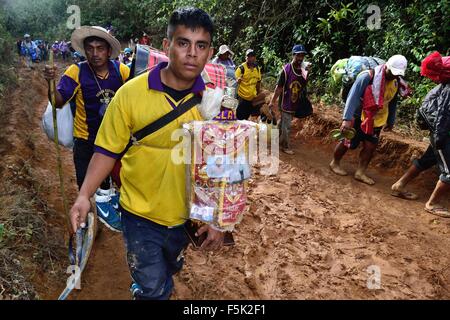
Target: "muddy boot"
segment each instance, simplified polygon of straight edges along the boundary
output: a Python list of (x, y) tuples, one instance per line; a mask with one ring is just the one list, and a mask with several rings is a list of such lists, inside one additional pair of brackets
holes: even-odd
[(357, 180), (366, 184), (370, 185), (374, 185), (375, 183), (375, 181), (366, 175), (365, 172), (359, 170), (355, 172), (354, 178)]
[(334, 160), (332, 160), (332, 161), (329, 165), (330, 170), (336, 174), (338, 175), (345, 176), (349, 174), (345, 171), (345, 170), (341, 168), (340, 163), (339, 163)]

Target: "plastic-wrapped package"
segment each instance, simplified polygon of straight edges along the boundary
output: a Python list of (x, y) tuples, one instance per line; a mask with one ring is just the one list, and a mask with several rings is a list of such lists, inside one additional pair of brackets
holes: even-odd
[(217, 116), (220, 112), (221, 104), (223, 97), (224, 90), (219, 87), (212, 89), (207, 87), (203, 94), (201, 104), (197, 107), (202, 116), (206, 120), (210, 120)]
[(248, 180), (251, 176), (251, 170), (249, 154), (249, 142), (256, 137), (257, 124), (249, 121), (198, 121), (183, 125), (191, 137), (191, 163), (187, 165), (187, 190), (190, 218), (207, 223), (223, 231), (233, 231), (236, 224), (240, 223), (247, 203)]

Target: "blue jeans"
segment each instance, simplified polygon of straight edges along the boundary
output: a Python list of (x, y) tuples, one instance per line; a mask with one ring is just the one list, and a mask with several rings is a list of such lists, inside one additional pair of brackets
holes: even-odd
[(172, 276), (181, 270), (183, 265), (184, 259), (183, 254), (189, 242), (189, 241), (184, 229), (184, 225), (171, 228), (163, 226), (146, 219), (139, 217), (128, 212), (120, 207), (123, 233), (127, 252), (127, 259), (131, 275), (135, 283), (139, 285), (142, 291), (135, 294), (136, 300), (167, 300), (171, 295), (174, 285)]

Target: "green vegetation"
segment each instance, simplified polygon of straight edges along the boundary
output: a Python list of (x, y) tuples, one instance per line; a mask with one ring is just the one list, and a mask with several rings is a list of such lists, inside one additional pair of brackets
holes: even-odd
[(6, 88), (8, 84), (15, 83), (16, 80), (12, 66), (13, 62), (13, 49), (15, 44), (13, 39), (7, 31), (5, 27), (5, 17), (0, 10), (0, 55), (2, 58), (0, 61), (0, 101), (3, 96)]
[(71, 31), (65, 26), (70, 13), (66, 13), (68, 6), (74, 4), (81, 8), (81, 25), (113, 25), (119, 38), (124, 41), (141, 36), (143, 31), (153, 36), (153, 43), (157, 48), (164, 36), (168, 17), (175, 8), (190, 5), (198, 6), (211, 14), (217, 26), (215, 46), (226, 43), (237, 53), (236, 62), (242, 62), (245, 50), (250, 47), (258, 51), (266, 76), (275, 77), (282, 64), (290, 59), (290, 50), (295, 43), (303, 43), (310, 52), (308, 59), (313, 62), (312, 85), (315, 94), (329, 102), (335, 102), (337, 95), (328, 82), (328, 71), (336, 60), (354, 55), (372, 55), (387, 59), (392, 55), (400, 53), (406, 56), (410, 63), (408, 78), (415, 90), (413, 97), (402, 102), (400, 115), (404, 121), (408, 121), (412, 113), (404, 111), (417, 107), (424, 95), (434, 85), (421, 78), (419, 73), (420, 61), (433, 50), (438, 50), (444, 55), (449, 54), (450, 25), (448, 18), (450, 11), (450, 0), (420, 0), (392, 2), (385, 0), (377, 1), (381, 12), (380, 29), (370, 30), (367, 22), (373, 22), (374, 11), (367, 11), (372, 0), (362, 0), (355, 2), (334, 0), (330, 1), (295, 0), (263, 1), (257, 0), (241, 1), (231, 0), (227, 1), (211, 0), (198, 1), (188, 0), (125, 0), (44, 0), (40, 1), (22, 0), (7, 0), (4, 6), (6, 14), (6, 27), (18, 37), (26, 32), (31, 33), (35, 38), (42, 37), (51, 40), (69, 38)]

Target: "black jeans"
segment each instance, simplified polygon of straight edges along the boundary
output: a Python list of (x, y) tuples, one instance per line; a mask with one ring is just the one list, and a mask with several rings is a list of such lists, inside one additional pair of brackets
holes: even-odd
[(450, 165), (450, 140), (448, 137), (446, 140), (445, 146), (440, 150), (436, 149), (435, 143), (434, 134), (431, 134), (430, 140), (437, 162), (437, 164), (439, 168), (441, 174), (440, 175), (439, 180), (447, 184), (450, 184), (450, 169), (449, 171)]
[(239, 103), (236, 111), (236, 115), (238, 120), (248, 120), (250, 116), (256, 116), (260, 115), (260, 109), (261, 105), (257, 106), (253, 106), (252, 101), (244, 100), (246, 99), (239, 98)]
[[(76, 138), (74, 138), (73, 156), (74, 160), (76, 174), (77, 184), (80, 190), (85, 178), (90, 161), (94, 153), (94, 144), (87, 141), (87, 140)], [(101, 189), (110, 189), (110, 184), (109, 179), (106, 179), (101, 185)]]
[(437, 159), (433, 149), (432, 145), (430, 144), (425, 152), (421, 157), (422, 158), (416, 159), (413, 162), (417, 169), (419, 169), (420, 171), (424, 171), (436, 165), (437, 163)]

